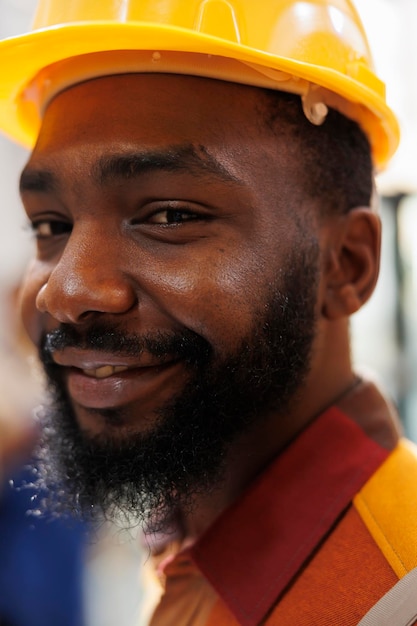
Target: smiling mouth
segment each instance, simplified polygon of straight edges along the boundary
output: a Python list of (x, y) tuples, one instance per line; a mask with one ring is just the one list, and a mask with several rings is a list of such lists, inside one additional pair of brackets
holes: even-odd
[[(128, 364), (91, 363), (85, 362), (77, 365), (73, 363), (62, 364), (63, 379), (69, 398), (79, 410), (91, 410), (113, 409), (123, 406), (128, 406), (133, 403), (140, 407), (140, 412), (153, 413), (154, 409), (179, 391), (188, 378), (188, 374), (180, 360), (173, 360), (162, 363), (152, 363), (143, 359), (142, 363)], [(85, 411), (79, 419), (86, 419), (85, 424), (88, 428), (92, 427), (90, 417), (86, 418)], [(135, 413), (131, 419), (135, 420)]]
[(80, 370), (87, 376), (92, 378), (101, 379), (107, 378), (115, 374), (123, 372), (129, 369), (127, 366), (119, 366), (105, 365), (95, 368), (84, 368)]

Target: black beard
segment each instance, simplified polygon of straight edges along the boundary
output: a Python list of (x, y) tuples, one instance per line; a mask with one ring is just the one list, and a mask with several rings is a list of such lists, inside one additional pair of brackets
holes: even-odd
[[(141, 524), (154, 531), (166, 528), (177, 511), (190, 509), (196, 494), (207, 492), (221, 485), (226, 455), (232, 442), (255, 422), (273, 411), (277, 419), (286, 412), (289, 403), (302, 388), (308, 370), (316, 323), (315, 311), (318, 274), (318, 247), (315, 241), (304, 254), (297, 253), (283, 269), (284, 283), (282, 292), (272, 284), (269, 296), (258, 308), (263, 307), (250, 334), (229, 357), (219, 357), (205, 339), (186, 328), (180, 333), (147, 337), (127, 336), (116, 328), (96, 323), (80, 338), (78, 329), (65, 325), (46, 336), (41, 355), (49, 381), (51, 404), (42, 408), (41, 416), (44, 435), (39, 455), (39, 485), (56, 494), (52, 501), (56, 510), (74, 513), (90, 520), (116, 519), (124, 525)], [(58, 367), (50, 359), (51, 350), (75, 344), (97, 350), (112, 350), (118, 354), (136, 354), (145, 349), (154, 354), (175, 354), (187, 364), (190, 375), (186, 388), (159, 412), (157, 423), (147, 433), (125, 432), (123, 438), (101, 435), (93, 437), (80, 431)], [(118, 423), (118, 410), (97, 411), (113, 425)]]

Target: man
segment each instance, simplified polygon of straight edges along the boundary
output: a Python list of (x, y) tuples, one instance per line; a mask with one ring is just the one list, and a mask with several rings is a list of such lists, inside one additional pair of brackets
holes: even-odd
[(2, 42), (3, 94), (0, 123), (11, 136), (34, 147), (21, 179), (22, 198), (37, 241), (37, 253), (27, 273), (22, 299), (23, 317), (29, 334), (38, 347), (50, 382), (52, 402), (45, 410), (44, 482), (58, 484), (71, 506), (94, 518), (112, 517), (143, 525), (166, 589), (150, 623), (168, 624), (356, 624), (404, 576), (417, 565), (415, 539), (407, 535), (417, 503), (406, 484), (417, 474), (412, 444), (400, 443), (395, 413), (379, 391), (352, 371), (348, 319), (370, 297), (378, 275), (380, 222), (371, 208), (374, 168), (384, 165), (399, 141), (396, 121), (384, 101), (383, 86), (372, 71), (365, 35), (353, 5), (348, 1), (184, 2), (64, 3), (41, 1), (33, 34)]

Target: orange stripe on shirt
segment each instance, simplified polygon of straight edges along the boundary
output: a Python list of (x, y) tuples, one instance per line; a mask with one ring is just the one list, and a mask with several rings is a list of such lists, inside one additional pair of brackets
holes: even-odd
[[(398, 581), (397, 577), (378, 548), (364, 525), (355, 509), (351, 507), (317, 551), (289, 588), (278, 600), (269, 617), (263, 623), (267, 626), (355, 626), (376, 601)], [(237, 626), (238, 622), (233, 617), (225, 605), (219, 599), (211, 614), (206, 626)]]

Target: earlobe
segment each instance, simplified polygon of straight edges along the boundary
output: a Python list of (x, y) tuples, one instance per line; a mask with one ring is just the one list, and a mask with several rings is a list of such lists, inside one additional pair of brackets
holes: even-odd
[(379, 217), (368, 207), (360, 207), (352, 210), (347, 214), (335, 219), (330, 226), (331, 232), (328, 238), (328, 249), (325, 262), (324, 278), (326, 282), (322, 312), (323, 316), (330, 320), (348, 316), (357, 311), (370, 297), (374, 289), (379, 273), (381, 227)]

